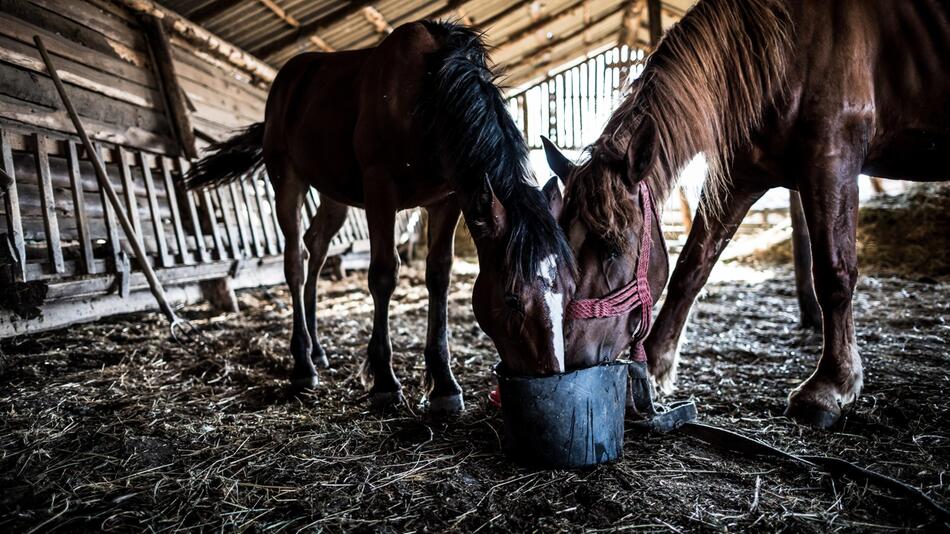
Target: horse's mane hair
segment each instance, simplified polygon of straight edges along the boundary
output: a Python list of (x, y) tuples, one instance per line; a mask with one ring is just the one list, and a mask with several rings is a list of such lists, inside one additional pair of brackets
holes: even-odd
[[(549, 210), (546, 197), (539, 188), (530, 167), (526, 141), (511, 116), (503, 96), (495, 81), (497, 77), (488, 64), (487, 53), (481, 33), (451, 22), (423, 21), (427, 28), (442, 46), (433, 59), (433, 82), (423, 109), (430, 119), (430, 135), (443, 167), (450, 169), (450, 178), (459, 195), (473, 237), (481, 238), (488, 229), (484, 221), (469, 215), (483, 211), (490, 203), (490, 192), (494, 193), (505, 209), (509, 231), (506, 255), (509, 289), (524, 283), (532, 283), (545, 259), (553, 255), (573, 269), (573, 255), (562, 230)], [(491, 188), (489, 192), (485, 187), (486, 177)]]
[[(568, 209), (609, 243), (623, 247), (623, 231), (638, 219), (636, 206), (629, 195), (631, 170), (637, 167), (659, 201), (667, 198), (682, 170), (697, 153), (705, 153), (708, 165), (704, 195), (714, 216), (718, 213), (728, 178), (728, 168), (735, 151), (748, 143), (753, 132), (760, 126), (765, 110), (784, 89), (786, 64), (789, 60), (789, 36), (791, 21), (781, 0), (700, 0), (665, 36), (648, 59), (642, 75), (631, 85), (629, 94), (611, 117), (603, 133), (588, 149), (590, 158), (574, 172), (568, 193)], [(653, 160), (648, 162), (632, 162), (637, 151), (629, 144), (642, 133), (637, 129), (654, 127)]]

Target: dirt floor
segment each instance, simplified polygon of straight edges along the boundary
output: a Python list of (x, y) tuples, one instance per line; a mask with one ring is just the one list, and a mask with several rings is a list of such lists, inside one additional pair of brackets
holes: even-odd
[[(487, 337), (475, 325), (469, 302), (473, 275), (457, 274), (451, 297), (452, 349), (469, 408), (461, 418), (448, 422), (429, 421), (420, 409), (426, 297), (420, 270), (406, 269), (395, 297), (393, 331), (397, 369), (413, 405), (390, 417), (370, 414), (357, 372), (372, 325), (364, 275), (322, 284), (321, 331), (333, 364), (315, 393), (294, 397), (284, 384), (291, 365), (286, 351), (291, 309), (282, 287), (241, 293), (242, 313), (217, 317), (201, 306), (185, 312), (209, 337), (187, 345), (173, 341), (157, 315), (132, 315), (59, 331), (1, 341), (0, 369), (0, 529), (7, 532), (66, 530), (170, 531), (179, 529), (376, 531), (695, 530), (830, 531), (934, 527), (928, 511), (874, 488), (718, 451), (680, 435), (644, 437), (628, 432), (622, 462), (579, 471), (530, 471), (508, 463), (502, 452), (500, 414), (486, 402), (495, 355)], [(719, 282), (708, 287), (694, 315), (676, 397), (696, 399), (703, 419), (737, 429), (795, 452), (837, 455), (910, 482), (944, 503), (950, 502), (950, 409), (944, 395), (950, 385), (950, 282), (863, 276), (855, 300), (859, 339), (866, 365), (866, 391), (842, 430), (829, 433), (799, 426), (782, 417), (787, 391), (811, 372), (819, 350), (819, 337), (798, 331), (791, 271), (781, 268), (757, 275), (757, 282)]]

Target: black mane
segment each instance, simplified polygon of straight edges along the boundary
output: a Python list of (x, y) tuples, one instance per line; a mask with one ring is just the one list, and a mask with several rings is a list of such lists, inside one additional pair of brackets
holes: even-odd
[[(492, 190), (506, 210), (509, 232), (506, 254), (510, 287), (532, 282), (545, 258), (555, 255), (573, 269), (573, 255), (562, 230), (550, 212), (546, 198), (537, 185), (528, 163), (528, 148), (524, 138), (511, 117), (501, 92), (495, 83), (497, 77), (488, 65), (486, 47), (479, 32), (454, 23), (425, 21), (426, 26), (443, 46), (433, 63), (435, 74), (433, 86), (424, 108), (431, 118), (433, 141), (441, 150), (442, 162), (453, 171), (450, 177), (456, 189), (471, 201), (482, 202), (481, 206), (462, 206), (467, 215), (473, 209), (484, 208), (485, 195), (480, 193), (487, 175)], [(477, 238), (481, 230), (466, 216), (473, 234)]]

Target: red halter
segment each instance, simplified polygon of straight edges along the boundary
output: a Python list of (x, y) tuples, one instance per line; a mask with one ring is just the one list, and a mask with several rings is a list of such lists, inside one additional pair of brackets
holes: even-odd
[(634, 338), (636, 342), (635, 360), (646, 361), (646, 356), (642, 342), (649, 331), (652, 320), (653, 301), (648, 278), (652, 241), (651, 222), (656, 217), (651, 193), (645, 181), (641, 181), (639, 185), (640, 200), (643, 214), (643, 218), (635, 278), (625, 285), (600, 298), (573, 300), (568, 304), (566, 318), (570, 320), (613, 317), (627, 314), (639, 306), (641, 310), (641, 321), (639, 329)]

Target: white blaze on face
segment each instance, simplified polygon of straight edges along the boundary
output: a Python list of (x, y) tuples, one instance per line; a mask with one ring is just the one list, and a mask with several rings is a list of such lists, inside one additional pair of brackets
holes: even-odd
[(554, 283), (557, 273), (556, 256), (552, 255), (541, 262), (538, 275), (545, 283), (543, 290), (544, 301), (547, 308), (551, 331), (551, 336), (555, 357), (558, 363), (558, 372), (566, 371), (565, 364), (563, 329), (563, 294), (554, 291)]

